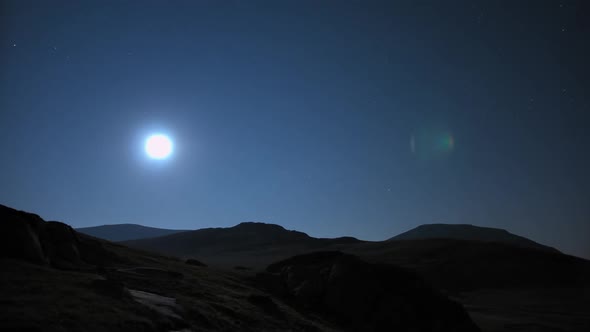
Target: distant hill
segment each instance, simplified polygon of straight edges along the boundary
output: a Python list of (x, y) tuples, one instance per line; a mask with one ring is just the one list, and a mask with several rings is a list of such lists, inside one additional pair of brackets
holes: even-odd
[[(339, 250), (369, 256), (377, 257), (386, 252), (387, 260), (391, 258), (391, 249), (399, 247), (398, 240), (421, 240), (414, 243), (418, 247), (430, 248), (428, 242), (420, 241), (442, 239), (463, 241), (458, 243), (466, 250), (479, 244), (492, 245), (493, 248), (506, 246), (520, 248), (540, 250), (547, 252), (560, 253), (556, 249), (542, 245), (523, 237), (509, 233), (505, 230), (467, 225), (449, 225), (443, 224), (423, 225), (385, 241), (379, 242), (362, 241), (351, 237), (325, 239), (312, 237), (303, 232), (288, 230), (279, 225), (254, 222), (245, 222), (229, 228), (208, 228), (162, 236), (128, 241), (123, 241), (123, 244), (137, 248), (185, 258), (195, 258), (214, 265), (231, 266), (237, 264), (255, 267), (261, 267), (277, 260), (318, 250)], [(398, 256), (397, 251), (393, 256)]]
[(351, 237), (345, 237), (330, 239), (324, 239), (311, 237), (303, 232), (288, 230), (279, 225), (256, 222), (245, 222), (229, 228), (208, 228), (174, 234), (155, 238), (126, 241), (122, 243), (132, 247), (183, 257), (192, 257), (206, 259), (208, 263), (212, 263), (220, 265), (230, 265), (235, 263), (259, 266), (265, 265), (272, 261), (315, 250), (332, 248), (337, 250), (339, 246), (345, 246), (365, 242)]
[(115, 242), (141, 239), (157, 237), (169, 235), (188, 231), (186, 230), (179, 230), (156, 228), (133, 224), (114, 224), (112, 225), (106, 225), (91, 227), (77, 228), (76, 231), (99, 238)]
[(555, 252), (559, 252), (557, 249), (543, 245), (521, 236), (513, 234), (503, 229), (476, 226), (468, 224), (425, 224), (393, 237), (387, 241), (408, 240), (439, 239), (449, 239), (490, 242), (497, 242), (515, 245), (520, 247), (537, 249)]
[[(464, 225), (443, 225), (434, 229), (450, 229), (456, 232), (423, 232), (425, 239), (391, 240), (375, 242), (363, 241), (349, 237), (329, 239), (315, 238), (298, 231), (287, 230), (280, 225), (248, 222), (227, 228), (210, 228), (179, 233), (161, 237), (121, 242), (131, 247), (183, 258), (194, 258), (213, 266), (228, 267), (243, 266), (256, 269), (262, 268), (273, 262), (297, 255), (318, 251), (339, 251), (356, 255), (372, 263), (390, 263), (416, 271), (437, 287), (453, 290), (468, 290), (486, 288), (520, 287), (530, 285), (546, 287), (587, 284), (587, 278), (590, 274), (590, 262), (579, 258), (562, 254), (556, 250), (501, 230)], [(431, 224), (417, 229), (432, 230)], [(456, 239), (460, 235), (471, 240)]]

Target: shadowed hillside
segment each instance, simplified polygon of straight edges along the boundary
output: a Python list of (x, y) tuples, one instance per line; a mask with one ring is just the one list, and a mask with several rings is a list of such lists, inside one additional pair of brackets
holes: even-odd
[[(564, 254), (503, 230), (460, 225), (435, 225), (425, 225), (423, 234), (442, 234), (429, 239), (401, 240), (394, 239), (378, 242), (362, 241), (352, 238), (318, 239), (301, 232), (289, 231), (278, 225), (259, 223), (244, 223), (228, 228), (212, 228), (180, 233), (162, 237), (123, 242), (129, 246), (184, 258), (195, 258), (214, 265), (226, 267), (243, 266), (260, 269), (274, 261), (318, 250), (339, 250), (360, 256), (374, 263), (390, 263), (415, 270), (438, 287), (451, 290), (471, 290), (491, 287), (496, 288), (531, 286), (554, 287), (566, 285), (586, 285), (590, 283), (590, 261)], [(458, 236), (479, 238), (483, 240), (469, 240), (453, 239)]]
[(506, 243), (447, 239), (427, 239), (423, 240), (388, 241), (362, 244), (345, 250), (375, 262), (394, 264), (415, 270), (438, 287), (451, 290), (470, 290), (488, 288), (532, 287), (549, 287), (572, 286), (581, 287), (590, 286), (590, 261), (557, 252), (527, 248)]
[(115, 242), (140, 239), (164, 236), (186, 231), (187, 230), (178, 230), (149, 227), (135, 224), (116, 224), (112, 225), (106, 225), (90, 227), (77, 228), (76, 231), (99, 238)]
[[(475, 331), (479, 330), (460, 307), (422, 281), (417, 275), (407, 270), (391, 265), (367, 263), (355, 256), (338, 252), (315, 252), (309, 254), (297, 256), (269, 265), (265, 273), (258, 275), (258, 281), (271, 292), (289, 301), (298, 308), (315, 310), (356, 331), (372, 330), (377, 331)], [(406, 312), (414, 312), (415, 315), (405, 315)]]

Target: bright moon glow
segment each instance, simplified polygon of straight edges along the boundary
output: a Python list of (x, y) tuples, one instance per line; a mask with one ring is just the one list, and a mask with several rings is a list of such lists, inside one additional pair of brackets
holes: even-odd
[(150, 158), (157, 159), (165, 159), (171, 155), (173, 149), (173, 145), (171, 140), (168, 136), (160, 134), (156, 134), (149, 137), (146, 141), (145, 146), (145, 150), (147, 154)]

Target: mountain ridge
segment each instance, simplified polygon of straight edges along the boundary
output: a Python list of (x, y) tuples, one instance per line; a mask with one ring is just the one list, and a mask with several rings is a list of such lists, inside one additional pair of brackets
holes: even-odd
[[(364, 241), (351, 237), (329, 238), (315, 238), (303, 232), (286, 229), (281, 225), (258, 222), (244, 222), (231, 227), (207, 228), (154, 238), (126, 241), (121, 244), (141, 249), (184, 258), (195, 258), (214, 265), (230, 267), (239, 263), (251, 267), (261, 267), (273, 261), (318, 250), (338, 250), (346, 252), (362, 254), (366, 257), (385, 257), (397, 261), (405, 255), (399, 248), (430, 247), (421, 240), (442, 239), (444, 246), (436, 250), (453, 250), (452, 247), (478, 248), (487, 254), (493, 252), (506, 253), (505, 247), (521, 248), (534, 251), (541, 251), (562, 254), (557, 250), (511, 233), (506, 230), (467, 225), (429, 224), (417, 227), (418, 230), (429, 230), (418, 235), (406, 232), (384, 241)], [(414, 244), (397, 244), (408, 241)], [(433, 252), (427, 255), (437, 254)]]
[(325, 239), (312, 237), (303, 232), (286, 229), (281, 225), (258, 222), (243, 222), (231, 227), (206, 228), (154, 238), (126, 241), (121, 242), (122, 244), (141, 249), (179, 257), (200, 259), (206, 257), (210, 262), (222, 265), (232, 265), (239, 260), (243, 265), (256, 266), (262, 266), (271, 261), (322, 248), (329, 248), (365, 242), (351, 237), (344, 237), (332, 239)]

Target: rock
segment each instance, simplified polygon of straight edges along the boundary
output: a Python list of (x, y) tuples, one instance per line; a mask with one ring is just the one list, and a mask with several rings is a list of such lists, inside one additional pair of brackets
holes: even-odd
[(392, 265), (369, 264), (355, 256), (336, 252), (317, 252), (298, 256), (270, 265), (266, 274), (260, 274), (257, 279), (270, 291), (300, 307), (322, 314), (346, 330), (357, 331), (453, 331), (464, 332), (479, 331), (461, 305), (452, 301), (429, 286), (413, 273)]
[(39, 237), (39, 231), (44, 222), (39, 216), (0, 205), (0, 257), (21, 259), (36, 263), (45, 264), (47, 263)]
[(117, 255), (103, 248), (101, 241), (85, 235), (80, 235), (69, 226), (63, 223), (54, 221), (46, 222), (37, 215), (17, 210), (0, 205), (0, 257), (20, 259), (43, 265), (50, 264), (55, 268), (66, 269), (76, 269), (87, 268), (91, 265), (106, 265), (121, 261)]
[(184, 319), (179, 315), (180, 307), (178, 306), (175, 298), (167, 297), (152, 293), (143, 291), (135, 290), (129, 290), (130, 293), (134, 300), (142, 304), (147, 306), (156, 311), (161, 315), (181, 321)]

